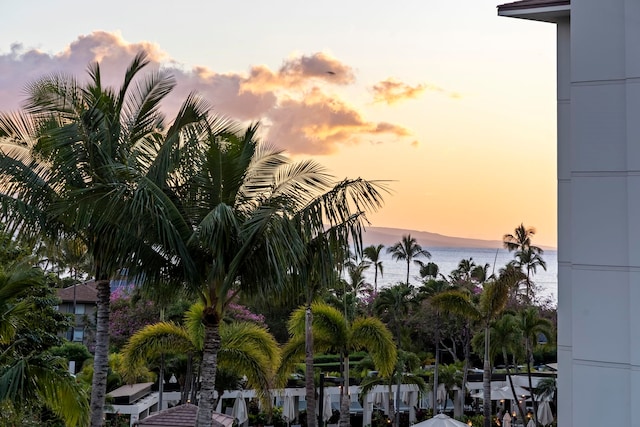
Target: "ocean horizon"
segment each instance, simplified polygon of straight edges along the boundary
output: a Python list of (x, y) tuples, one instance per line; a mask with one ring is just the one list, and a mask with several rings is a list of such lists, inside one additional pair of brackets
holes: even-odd
[[(502, 248), (496, 249), (489, 248), (441, 247), (430, 248), (422, 246), (432, 255), (429, 259), (423, 257), (417, 258), (426, 263), (431, 261), (439, 266), (440, 273), (446, 277), (456, 268), (461, 260), (471, 258), (476, 265), (489, 264), (489, 272), (497, 272), (509, 262), (514, 259), (514, 253)], [(537, 296), (539, 300), (549, 299), (557, 305), (557, 250), (545, 250), (541, 256), (547, 265), (546, 271), (539, 267), (532, 280), (538, 288)], [(378, 275), (378, 288), (384, 288), (406, 281), (406, 261), (394, 261), (390, 254), (386, 253), (387, 246), (380, 253), (383, 267), (383, 276)], [(416, 285), (420, 284), (419, 267), (412, 262), (410, 269), (410, 283)], [(375, 271), (372, 266), (363, 273), (367, 282), (373, 284)]]

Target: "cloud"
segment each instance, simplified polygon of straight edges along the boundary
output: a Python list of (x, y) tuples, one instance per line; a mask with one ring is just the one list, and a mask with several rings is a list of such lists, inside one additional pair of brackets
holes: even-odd
[(426, 90), (438, 92), (446, 94), (452, 98), (460, 98), (459, 94), (454, 92), (450, 92), (440, 87), (429, 84), (420, 84), (413, 86), (393, 78), (388, 78), (373, 85), (371, 89), (373, 93), (374, 103), (385, 103), (391, 105), (401, 101), (418, 98)]
[[(24, 89), (30, 83), (46, 75), (63, 73), (73, 75), (82, 80), (87, 78), (87, 65), (99, 60), (104, 84), (113, 86), (119, 84), (132, 57), (141, 50), (146, 51), (151, 64), (145, 71), (153, 70), (172, 74), (177, 84), (163, 105), (170, 117), (178, 110), (180, 102), (191, 92), (199, 93), (212, 107), (215, 113), (243, 121), (260, 121), (264, 123), (264, 137), (270, 142), (295, 154), (327, 154), (335, 152), (341, 145), (356, 144), (369, 140), (374, 136), (386, 142), (404, 140), (410, 135), (410, 131), (397, 124), (367, 120), (361, 110), (345, 101), (335, 91), (342, 87), (356, 85), (355, 73), (350, 66), (326, 53), (321, 52), (287, 57), (276, 71), (265, 65), (252, 65), (246, 73), (223, 73), (200, 66), (190, 68), (177, 62), (155, 44), (147, 42), (129, 43), (118, 33), (98, 31), (79, 37), (61, 52), (52, 54), (14, 44), (8, 53), (0, 53), (0, 111), (17, 110), (25, 97)], [(407, 93), (407, 85), (403, 90), (395, 89), (397, 93)]]
[(347, 85), (356, 81), (352, 68), (325, 53), (320, 52), (309, 56), (292, 57), (286, 60), (277, 72), (271, 71), (267, 66), (261, 65), (252, 67), (248, 77), (243, 84), (242, 89), (254, 92), (275, 91), (281, 89), (298, 89), (308, 85), (310, 81), (323, 81), (329, 84), (338, 85)]
[(376, 135), (385, 135), (393, 137), (404, 137), (410, 134), (408, 130), (400, 126), (384, 122), (372, 122), (365, 120), (358, 111), (337, 97), (326, 94), (319, 88), (314, 87), (301, 99), (288, 99), (281, 102), (279, 106), (270, 113), (269, 117), (274, 121), (269, 131), (270, 141), (279, 146), (286, 146), (290, 152), (295, 153), (328, 154), (333, 153), (340, 144), (353, 144), (361, 142), (362, 137)]

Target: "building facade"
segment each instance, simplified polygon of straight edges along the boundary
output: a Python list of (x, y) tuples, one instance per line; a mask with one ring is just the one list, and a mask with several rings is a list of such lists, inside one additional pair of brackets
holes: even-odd
[(557, 27), (557, 75), (558, 231), (558, 422), (562, 427), (581, 426), (640, 426), (640, 414), (633, 405), (640, 400), (640, 326), (640, 260), (640, 2), (635, 0), (526, 0), (497, 6), (499, 15), (554, 23)]

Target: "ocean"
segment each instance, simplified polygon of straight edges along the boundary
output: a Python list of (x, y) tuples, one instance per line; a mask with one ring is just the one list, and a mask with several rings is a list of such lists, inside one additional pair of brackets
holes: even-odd
[[(496, 273), (510, 261), (513, 260), (513, 254), (504, 249), (472, 248), (428, 248), (422, 247), (431, 253), (431, 258), (427, 259), (423, 257), (418, 258), (424, 262), (433, 262), (438, 265), (441, 274), (448, 276), (451, 271), (455, 270), (462, 259), (472, 258), (477, 265), (483, 265), (487, 262), (490, 266), (489, 272), (495, 271)], [(533, 277), (533, 281), (539, 288), (537, 295), (539, 299), (550, 299), (555, 305), (557, 301), (557, 250), (545, 250), (542, 256), (547, 265), (547, 271), (539, 268)], [(382, 288), (406, 281), (406, 261), (393, 261), (391, 254), (386, 253), (386, 246), (381, 252), (381, 257), (384, 273), (382, 277), (378, 276), (378, 287)], [(410, 283), (416, 285), (420, 284), (419, 267), (412, 262), (410, 269)], [(364, 272), (367, 282), (374, 284), (374, 269), (371, 267)]]

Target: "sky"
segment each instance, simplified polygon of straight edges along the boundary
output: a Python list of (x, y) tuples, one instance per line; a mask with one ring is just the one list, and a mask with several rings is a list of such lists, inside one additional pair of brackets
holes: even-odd
[(497, 0), (432, 0), (391, 2), (354, 0), (307, 2), (285, 0), (203, 1), (111, 1), (95, 8), (76, 0), (25, 0), (3, 7), (0, 31), (0, 112), (20, 109), (27, 85), (42, 76), (63, 73), (85, 78), (88, 64), (99, 60), (105, 81), (117, 86), (131, 57), (141, 50), (148, 52), (153, 68), (173, 75), (177, 84), (165, 108), (173, 112), (188, 93), (195, 91), (207, 100), (217, 114), (246, 122), (261, 121), (261, 139), (283, 149), (294, 159), (316, 159), (338, 179), (360, 177), (387, 182), (390, 191), (381, 210), (367, 216), (372, 226), (434, 232), (452, 236), (497, 240), (520, 224), (536, 227), (535, 244), (557, 246), (555, 29), (554, 25), (497, 16)]

